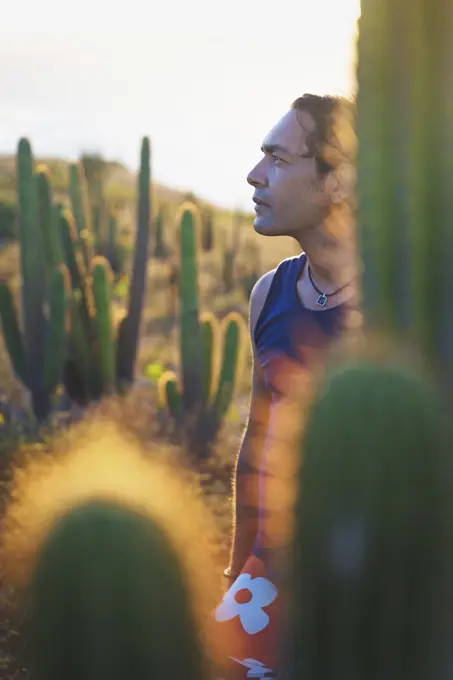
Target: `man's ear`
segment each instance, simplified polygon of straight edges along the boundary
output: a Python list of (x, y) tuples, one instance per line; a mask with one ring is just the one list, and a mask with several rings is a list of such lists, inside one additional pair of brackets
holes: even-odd
[(332, 204), (339, 204), (345, 202), (352, 194), (355, 188), (357, 177), (356, 168), (350, 163), (345, 163), (341, 163), (330, 172), (326, 178), (324, 187), (330, 198)]

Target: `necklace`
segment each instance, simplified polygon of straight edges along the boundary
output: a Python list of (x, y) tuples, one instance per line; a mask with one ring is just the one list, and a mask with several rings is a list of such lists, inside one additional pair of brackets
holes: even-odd
[(323, 308), (327, 303), (329, 298), (336, 295), (342, 291), (350, 285), (355, 278), (350, 281), (335, 291), (331, 293), (326, 293), (320, 290), (317, 286), (313, 279), (311, 271), (310, 265), (308, 265), (308, 273), (310, 281), (314, 289), (319, 295), (317, 299), (317, 304)]

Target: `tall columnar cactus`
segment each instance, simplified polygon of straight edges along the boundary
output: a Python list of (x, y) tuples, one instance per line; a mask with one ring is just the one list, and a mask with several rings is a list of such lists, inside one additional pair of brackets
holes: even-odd
[(90, 677), (100, 680), (183, 678), (190, 680), (206, 680), (207, 666), (201, 646), (189, 590), (179, 556), (163, 529), (151, 518), (112, 501), (94, 500), (75, 507), (57, 520), (41, 548), (30, 586), (31, 602), (30, 630), (31, 680), (84, 680)]
[(104, 188), (105, 180), (106, 162), (102, 156), (98, 154), (82, 154), (80, 161), (80, 165), (87, 182), (88, 195), (90, 204), (96, 212), (104, 205)]
[(184, 407), (187, 411), (196, 411), (202, 403), (203, 386), (202, 371), (202, 335), (199, 317), (198, 275), (198, 231), (195, 222), (195, 213), (187, 209), (182, 214), (180, 225), (180, 274), (179, 283), (180, 305), (180, 348), (183, 388), (182, 396)]
[(112, 295), (113, 274), (109, 262), (103, 256), (97, 256), (90, 262), (90, 271), (85, 273), (82, 288), (74, 289), (71, 302), (71, 329), (68, 359), (65, 369), (65, 386), (71, 398), (83, 404), (113, 392), (117, 386), (117, 375), (116, 368), (117, 346), (116, 333), (113, 320)]
[(240, 360), (245, 322), (239, 314), (233, 313), (226, 316), (220, 324), (212, 314), (200, 315), (198, 293), (198, 240), (195, 220), (198, 209), (192, 204), (184, 202), (179, 213), (181, 260), (180, 293), (180, 360), (181, 388), (174, 373), (166, 371), (161, 377), (160, 388), (169, 409), (178, 424), (184, 428), (194, 449), (202, 454), (207, 452), (206, 446), (214, 440), (231, 403)]
[(46, 266), (49, 271), (64, 263), (64, 256), (59, 226), (59, 213), (56, 206), (53, 202), (52, 190), (48, 171), (45, 165), (41, 165), (36, 168), (36, 174), (38, 198), (38, 217), (45, 255)]
[(71, 164), (69, 170), (70, 175), (69, 180), (69, 190), (72, 210), (79, 238), (82, 245), (85, 264), (88, 268), (92, 255), (92, 228), (91, 209), (89, 199), (88, 189), (82, 166), (77, 164)]
[(88, 273), (89, 272), (90, 262), (86, 263), (84, 245), (80, 236), (74, 219), (70, 211), (60, 210), (58, 217), (62, 246), (65, 259), (71, 278), (72, 287), (75, 292), (79, 291), (84, 301), (84, 304), (89, 312), (93, 306), (91, 299), (91, 291)]
[(99, 363), (102, 381), (103, 393), (113, 392), (116, 385), (116, 350), (112, 314), (112, 306), (111, 302), (112, 290), (112, 274), (111, 269), (106, 260), (101, 257), (96, 257), (92, 263), (92, 278), (93, 294), (95, 305), (95, 316), (94, 320), (98, 340), (99, 354)]
[(453, 288), (453, 239), (451, 230), (453, 163), (453, 132), (451, 124), (453, 113), (453, 6), (448, 0), (395, 0), (362, 0), (358, 52), (358, 96), (357, 101), (359, 149), (358, 179), (360, 244), (364, 261), (363, 296), (365, 319), (368, 326), (380, 325), (393, 332), (403, 333), (415, 340), (438, 365), (451, 391), (453, 376), (453, 308), (449, 297)]
[(121, 243), (119, 238), (118, 221), (117, 215), (111, 212), (108, 214), (107, 227), (107, 234), (105, 243), (102, 249), (98, 249), (98, 254), (104, 255), (109, 262), (117, 280), (120, 278), (124, 271), (125, 267), (127, 252), (125, 245)]
[(117, 378), (120, 386), (131, 384), (134, 378), (134, 374), (143, 306), (145, 298), (149, 252), (151, 204), (150, 196), (151, 186), (151, 152), (150, 141), (148, 137), (144, 137), (142, 141), (140, 170), (138, 180), (137, 221), (137, 226), (133, 267), (128, 303), (127, 314), (120, 325), (118, 337), (117, 368)]
[[(16, 375), (22, 380), (31, 393), (34, 413), (38, 420), (43, 420), (49, 415), (51, 403), (50, 398), (60, 381), (65, 353), (66, 329), (66, 312), (68, 289), (68, 273), (62, 262), (57, 236), (54, 231), (56, 224), (53, 218), (50, 188), (44, 171), (35, 175), (32, 151), (29, 141), (23, 138), (18, 142), (17, 169), (22, 290), (22, 305), (23, 333), (21, 331), (11, 292), (6, 282), (0, 282), (0, 313), (4, 337)], [(51, 269), (47, 269), (46, 252), (51, 259)], [(49, 309), (48, 316), (44, 313), (46, 303)]]
[[(138, 343), (138, 333), (146, 281), (148, 256), (150, 201), (150, 154), (149, 141), (146, 137), (143, 142), (137, 207), (138, 222), (134, 266), (127, 313), (119, 327), (117, 336), (114, 327), (112, 305), (112, 286), (113, 276), (112, 267), (107, 257), (98, 254), (86, 264), (82, 239), (74, 218), (64, 211), (60, 213), (60, 225), (65, 256), (71, 274), (73, 293), (71, 304), (71, 320), (70, 353), (65, 369), (65, 385), (71, 397), (81, 403), (97, 399), (115, 389), (121, 390), (132, 382), (134, 366)], [(116, 239), (117, 221), (110, 215), (110, 238), (112, 242)]]
[(90, 188), (85, 177), (82, 163), (74, 163), (70, 165), (69, 186), (69, 191), (71, 202), (71, 208), (77, 232), (77, 241), (83, 254), (85, 267), (90, 268), (91, 259), (96, 255), (101, 255), (107, 258), (114, 273), (119, 278), (124, 268), (126, 252), (124, 244), (120, 243), (118, 236), (118, 224), (116, 215), (109, 209), (99, 188), (95, 189), (91, 188), (91, 194), (97, 196), (97, 201), (94, 205), (90, 201)]
[(391, 360), (377, 362), (363, 359), (331, 368), (315, 396), (302, 442), (300, 471), (298, 476), (291, 589), (292, 620), (290, 645), (291, 677), (312, 680), (320, 678), (444, 678), (450, 642), (450, 574), (451, 460), (447, 446), (446, 429), (440, 397), (427, 380)]

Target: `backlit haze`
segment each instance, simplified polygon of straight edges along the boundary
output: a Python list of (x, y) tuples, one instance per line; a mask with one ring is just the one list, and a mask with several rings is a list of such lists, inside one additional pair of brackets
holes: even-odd
[(0, 25), (0, 153), (14, 153), (19, 136), (30, 136), (36, 155), (75, 157), (83, 150), (99, 152), (136, 169), (141, 135), (149, 134), (152, 140), (154, 179), (169, 186), (189, 190), (224, 207), (251, 209), (252, 190), (245, 181), (246, 174), (260, 157), (260, 145), (267, 130), (287, 110), (294, 99), (305, 92), (347, 94), (354, 93), (355, 24), (359, 14), (359, 0), (287, 0), (271, 2), (196, 0), (169, 0), (165, 2), (141, 2), (137, 0), (82, 0), (63, 4), (56, 0), (10, 2)]

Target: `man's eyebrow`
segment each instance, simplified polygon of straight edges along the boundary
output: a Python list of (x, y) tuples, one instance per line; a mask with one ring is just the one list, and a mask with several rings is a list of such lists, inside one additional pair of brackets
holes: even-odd
[(271, 154), (277, 152), (279, 152), (288, 155), (292, 155), (290, 151), (286, 148), (282, 146), (277, 144), (273, 144), (263, 143), (261, 150), (264, 153)]

